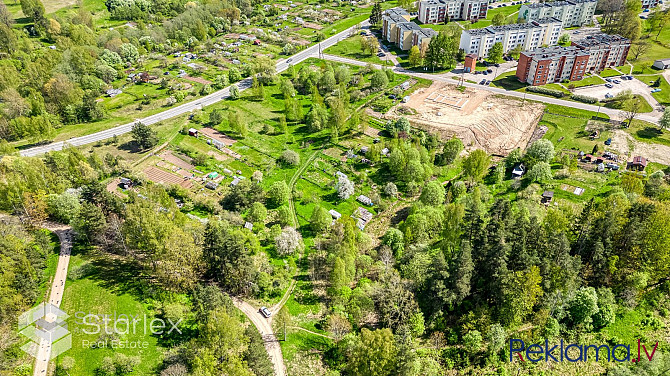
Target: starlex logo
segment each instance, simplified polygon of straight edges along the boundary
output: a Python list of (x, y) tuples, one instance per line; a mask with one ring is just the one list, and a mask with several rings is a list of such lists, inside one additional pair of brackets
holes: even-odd
[(605, 344), (601, 345), (583, 345), (572, 343), (566, 345), (562, 338), (559, 344), (549, 347), (549, 342), (546, 338), (543, 344), (531, 344), (526, 347), (524, 341), (520, 339), (510, 339), (509, 344), (509, 354), (510, 362), (514, 361), (515, 357), (522, 361), (538, 362), (543, 360), (547, 362), (551, 361), (558, 362), (568, 361), (569, 362), (585, 362), (589, 359), (589, 355), (595, 355), (595, 360), (598, 361), (602, 358), (607, 357), (607, 361), (612, 362), (628, 362), (626, 361), (638, 362), (643, 358), (643, 354), (650, 361), (652, 360), (659, 344), (656, 342), (650, 352), (640, 339), (637, 340), (637, 357), (633, 356), (631, 360), (631, 346), (622, 344), (617, 344), (611, 347)]
[(21, 314), (18, 321), (19, 333), (31, 340), (20, 348), (28, 354), (37, 359), (50, 360), (70, 349), (72, 344), (72, 337), (67, 328), (66, 320), (69, 316), (55, 305), (48, 303), (41, 303), (41, 304)]

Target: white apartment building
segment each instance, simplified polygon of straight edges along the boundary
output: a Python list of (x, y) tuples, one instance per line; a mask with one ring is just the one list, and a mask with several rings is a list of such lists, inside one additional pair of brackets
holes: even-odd
[(418, 8), (418, 19), (423, 23), (435, 24), (445, 22), (445, 20), (471, 20), (486, 19), (488, 8), (488, 0), (420, 0)]
[(474, 53), (483, 58), (487, 57), (490, 49), (495, 43), (501, 43), (503, 47), (505, 54), (520, 45), (523, 52), (544, 46), (552, 46), (557, 44), (562, 28), (562, 24), (560, 20), (553, 18), (540, 19), (526, 23), (497, 26), (492, 26), (478, 29), (464, 30), (462, 32), (460, 43), (460, 48), (464, 50), (466, 55)]
[(598, 0), (568, 0), (566, 1), (559, 1), (543, 3), (535, 3), (523, 4), (519, 11), (518, 20), (524, 20), (527, 22), (540, 19), (551, 18), (553, 17), (562, 21), (563, 27), (572, 27), (576, 26), (580, 27), (592, 23), (592, 19), (595, 12)]

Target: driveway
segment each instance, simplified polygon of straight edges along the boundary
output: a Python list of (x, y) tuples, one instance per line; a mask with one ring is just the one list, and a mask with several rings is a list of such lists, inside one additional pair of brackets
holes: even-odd
[(244, 313), (256, 327), (264, 340), (266, 349), (273, 364), (276, 376), (285, 376), (287, 375), (285, 366), (283, 361), (283, 357), (279, 343), (273, 331), (271, 323), (273, 318), (265, 318), (259, 313), (257, 308), (242, 300), (237, 298), (233, 298), (234, 305)]

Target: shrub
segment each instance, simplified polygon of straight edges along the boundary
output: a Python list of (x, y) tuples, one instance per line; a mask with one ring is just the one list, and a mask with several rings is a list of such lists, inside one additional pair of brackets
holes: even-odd
[(530, 86), (526, 88), (526, 91), (543, 94), (552, 96), (557, 98), (561, 98), (567, 95), (563, 92), (562, 91), (550, 89), (542, 87), (534, 86)]
[(595, 104), (599, 101), (596, 98), (582, 95), (577, 95), (575, 94), (570, 97), (573, 100), (589, 104)]

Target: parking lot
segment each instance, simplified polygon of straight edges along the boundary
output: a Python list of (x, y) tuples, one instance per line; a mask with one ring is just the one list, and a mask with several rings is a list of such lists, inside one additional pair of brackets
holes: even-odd
[(654, 112), (658, 112), (662, 111), (661, 107), (657, 100), (650, 94), (652, 89), (648, 83), (643, 82), (635, 78), (631, 80), (625, 80), (618, 76), (609, 78), (610, 82), (603, 84), (578, 88), (574, 90), (575, 94), (583, 95), (593, 97), (602, 100), (615, 95), (626, 90), (630, 90), (634, 94), (638, 94), (645, 98), (650, 105), (654, 108)]
[(463, 73), (463, 64), (459, 64), (456, 69), (451, 72), (463, 77), (464, 80), (475, 82), (479, 84), (483, 81), (492, 81), (498, 76), (506, 72), (511, 71), (515, 71), (517, 66), (518, 62), (514, 60), (509, 61), (503, 61), (497, 68), (495, 65), (491, 65), (486, 73), (479, 71), (475, 73)]

